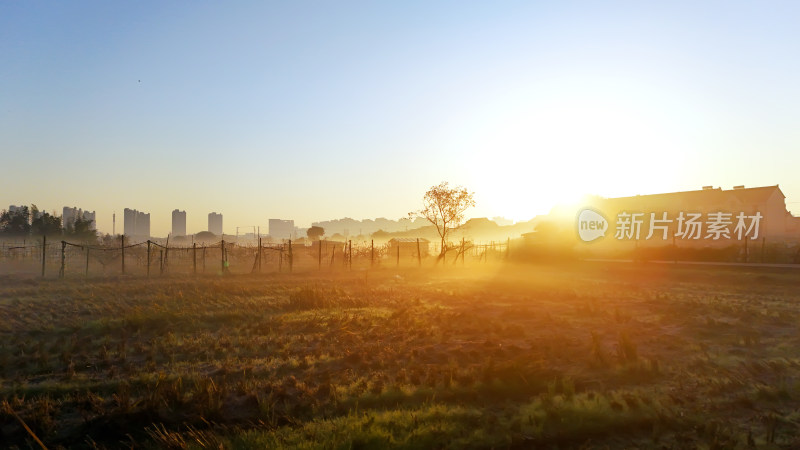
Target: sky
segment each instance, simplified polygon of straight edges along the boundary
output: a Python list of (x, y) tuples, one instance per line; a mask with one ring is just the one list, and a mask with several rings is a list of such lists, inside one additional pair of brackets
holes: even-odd
[(151, 234), (164, 237), (170, 230), (172, 209), (187, 210), (187, 232), (205, 231), (209, 211), (224, 214), (224, 232), (234, 234), (236, 227), (266, 226), (269, 218), (294, 219), (298, 226), (340, 217), (398, 219), (420, 208), (425, 190), (445, 180), (475, 192), (476, 205), (467, 215), (526, 220), (587, 193), (608, 197), (720, 187), (780, 185), (790, 210), (800, 214), (800, 30), (799, 2), (506, 2), (209, 2), (10, 1), (0, 3), (0, 208), (32, 203), (49, 212), (69, 205), (96, 211), (98, 230), (111, 233), (112, 215), (130, 207), (151, 213)]

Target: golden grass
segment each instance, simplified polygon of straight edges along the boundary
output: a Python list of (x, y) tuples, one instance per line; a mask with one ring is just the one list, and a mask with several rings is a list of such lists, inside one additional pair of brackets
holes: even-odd
[[(485, 267), (316, 274), (56, 280), (4, 278), (0, 292), (0, 397), (48, 446), (115, 448), (125, 444), (181, 448), (197, 447), (376, 448), (580, 446), (615, 447), (735, 447), (796, 445), (800, 380), (800, 275), (776, 270), (588, 264), (556, 267), (499, 265)], [(0, 418), (0, 429), (7, 445), (29, 447), (32, 437), (6, 412)]]

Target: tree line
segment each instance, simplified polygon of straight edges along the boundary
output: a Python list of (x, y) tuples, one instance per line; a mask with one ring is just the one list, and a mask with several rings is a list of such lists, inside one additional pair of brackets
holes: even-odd
[(90, 229), (93, 221), (78, 217), (73, 222), (64, 227), (62, 223), (62, 217), (38, 209), (35, 204), (30, 207), (23, 206), (13, 211), (4, 209), (0, 215), (0, 235), (7, 237), (15, 237), (64, 235), (82, 239), (92, 239), (97, 237), (97, 231)]

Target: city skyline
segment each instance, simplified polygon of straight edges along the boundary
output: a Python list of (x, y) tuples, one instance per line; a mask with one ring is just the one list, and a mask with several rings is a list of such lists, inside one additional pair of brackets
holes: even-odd
[[(207, 213), (206, 227), (187, 228), (187, 210), (173, 209), (171, 213), (171, 228), (166, 233), (150, 232), (151, 214), (124, 207), (123, 231), (126, 235), (125, 228), (141, 230), (133, 233), (134, 236), (144, 236), (143, 231), (146, 227), (148, 236), (187, 236), (207, 231), (217, 234), (238, 235), (238, 229), (248, 230), (241, 234), (254, 234), (249, 229), (260, 230), (261, 235), (285, 236), (298, 237), (297, 230), (304, 230), (314, 226), (322, 226), (326, 231), (326, 236), (335, 233), (358, 235), (362, 234), (363, 222), (384, 223), (385, 227), (375, 226), (368, 230), (367, 235), (379, 230), (388, 231), (397, 231), (396, 227), (406, 221), (421, 226), (416, 222), (425, 220), (420, 217), (401, 217), (396, 219), (380, 217), (354, 219), (348, 216), (332, 219), (316, 220), (306, 225), (297, 225), (293, 219), (280, 219), (270, 218), (262, 225), (257, 224), (245, 225), (230, 225), (235, 231), (225, 230), (223, 226), (223, 214), (214, 212)], [(614, 199), (614, 197), (588, 195), (576, 202), (554, 204), (546, 213), (538, 215), (527, 220), (510, 220), (504, 216), (487, 217), (467, 214), (467, 219), (488, 219), (502, 226), (528, 222), (538, 217), (549, 215), (555, 217), (559, 216), (563, 211), (589, 204), (597, 199)], [(64, 206), (62, 216), (62, 226), (66, 229), (68, 221), (73, 222), (75, 217), (93, 220), (90, 228), (102, 234), (112, 234), (111, 230), (98, 229), (94, 220), (96, 212), (84, 211), (78, 208)], [(699, 188), (680, 191), (645, 193), (644, 197), (651, 195), (674, 194), (714, 190), (718, 191), (727, 188), (707, 185)], [(779, 184), (759, 186), (734, 185), (728, 188), (734, 191), (753, 188), (780, 188)], [(8, 210), (13, 212), (26, 205), (9, 205)], [(787, 196), (784, 206), (788, 212), (792, 213)], [(278, 229), (277, 234), (273, 233), (273, 229)], [(348, 223), (352, 229), (348, 228)]]
[[(262, 237), (271, 233), (271, 228), (280, 229), (277, 233), (281, 236), (295, 235), (297, 230), (303, 230), (315, 225), (345, 221), (361, 221), (388, 222), (397, 225), (405, 221), (417, 223), (407, 218), (390, 219), (384, 218), (365, 218), (357, 220), (349, 217), (339, 218), (313, 222), (307, 226), (296, 226), (293, 219), (267, 219), (263, 225), (230, 225), (234, 229), (238, 228), (246, 230), (241, 234), (254, 234), (251, 230), (260, 230)], [(206, 226), (191, 230), (186, 226), (187, 214), (185, 210), (174, 209), (171, 214), (172, 224), (170, 231), (166, 233), (149, 233), (153, 236), (187, 236), (211, 230), (211, 221), (217, 221), (221, 224), (223, 214), (212, 212), (207, 215)], [(107, 234), (113, 234), (113, 230), (97, 230), (95, 220), (95, 212), (84, 211), (79, 208), (65, 206), (60, 216), (54, 209), (52, 214), (62, 219), (62, 228), (66, 229), (68, 223), (74, 223), (75, 218), (80, 217), (86, 220), (91, 220), (90, 229), (98, 231), (100, 235)], [(146, 227), (150, 226), (151, 213), (129, 208), (124, 208), (121, 232), (125, 234), (125, 217), (127, 217), (127, 228), (137, 230), (139, 226)], [(19, 211), (23, 206), (28, 208), (32, 205), (10, 205), (7, 209), (0, 207), (0, 211), (7, 210), (11, 212)], [(330, 234), (342, 231), (339, 226), (330, 227)], [(498, 220), (504, 224), (512, 223), (501, 217), (495, 217), (490, 220)], [(235, 231), (223, 230), (225, 234), (236, 235)], [(142, 236), (141, 232), (134, 231), (133, 235)], [(143, 225), (137, 224), (140, 219), (144, 220)]]
[(697, 189), (701, 186), (780, 185), (790, 210), (800, 211), (800, 183), (794, 169), (799, 166), (800, 61), (787, 55), (800, 53), (800, 34), (793, 19), (800, 13), (799, 3), (683, 2), (644, 6), (623, 2), (556, 4), (505, 2), (498, 4), (336, 4), (245, 2), (237, 6), (147, 2), (128, 5), (6, 2), (0, 5), (0, 78), (5, 89), (0, 109), (0, 148), (7, 171), (0, 181), (0, 205), (35, 203), (48, 212), (76, 202), (97, 211), (97, 229), (110, 232), (112, 214), (128, 204), (153, 212), (152, 233), (165, 236), (171, 229), (169, 212), (177, 205), (188, 212), (187, 229), (202, 229), (205, 211), (222, 211), (231, 226), (264, 225), (267, 217), (291, 217), (300, 226), (335, 217), (401, 217), (419, 208), (425, 190), (445, 180), (475, 192), (476, 205), (468, 215), (527, 220), (587, 193), (610, 197)]

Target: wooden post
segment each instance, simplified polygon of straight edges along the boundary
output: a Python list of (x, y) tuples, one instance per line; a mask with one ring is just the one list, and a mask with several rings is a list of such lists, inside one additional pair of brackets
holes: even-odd
[(41, 271), (41, 275), (43, 279), (45, 276), (45, 272), (46, 252), (46, 248), (47, 242), (46, 235), (43, 235), (42, 254)]
[(124, 276), (125, 272), (125, 257), (124, 234), (120, 235), (121, 245), (121, 265), (122, 273)]
[(196, 275), (197, 273), (196, 253), (196, 243), (194, 243), (192, 244), (193, 248), (193, 274)]
[(333, 268), (334, 261), (335, 255), (335, 245), (334, 243), (331, 254), (330, 267)]
[(221, 240), (221, 272), (224, 273), (225, 271), (225, 245), (224, 240), (225, 239)]
[(149, 239), (147, 242), (147, 259), (146, 257), (147, 263), (147, 268), (146, 272), (148, 277), (150, 276), (150, 272), (151, 254), (151, 242)]
[(61, 241), (62, 245), (61, 250), (61, 264), (59, 274), (59, 278), (64, 278), (65, 274), (65, 249), (67, 244), (65, 241)]
[(259, 227), (258, 247), (258, 272), (261, 273), (262, 265), (262, 239), (260, 236), (260, 229)]
[(373, 267), (374, 265), (374, 240), (375, 239), (371, 240), (371, 244), (370, 261), (370, 267)]
[(290, 238), (288, 241), (288, 248), (289, 268), (289, 273), (292, 273), (293, 269), (293, 258), (292, 241)]
[(317, 241), (318, 245), (318, 270), (321, 270), (322, 249), (322, 243), (323, 241), (321, 239)]
[(85, 276), (88, 277), (89, 271), (89, 260), (90, 248), (87, 244), (86, 251), (86, 255), (85, 272)]
[(352, 240), (349, 240), (348, 243), (349, 244), (348, 261), (349, 269), (352, 270)]
[(399, 267), (400, 259), (400, 243), (401, 242), (397, 241), (397, 247), (396, 262), (396, 266)]
[(417, 252), (418, 260), (418, 266), (422, 267), (421, 266), (421, 255), (419, 238), (417, 238), (416, 241)]

